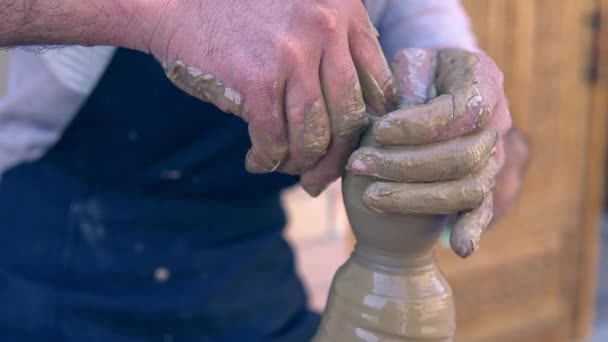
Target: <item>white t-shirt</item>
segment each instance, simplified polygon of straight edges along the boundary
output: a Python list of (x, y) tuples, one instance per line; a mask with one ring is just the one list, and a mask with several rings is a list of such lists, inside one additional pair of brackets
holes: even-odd
[[(0, 98), (0, 176), (8, 169), (20, 163), (34, 160), (40, 157), (60, 138), (62, 133), (96, 85), (105, 70), (115, 51), (115, 47), (92, 47), (71, 46), (39, 52), (35, 52), (24, 49), (11, 50), (5, 96)], [(364, 0), (370, 18), (380, 33), (380, 41), (386, 56), (392, 56), (397, 50), (407, 47), (429, 48), (454, 47), (469, 49), (476, 49), (475, 39), (470, 26), (469, 19), (463, 9), (459, 0)]]

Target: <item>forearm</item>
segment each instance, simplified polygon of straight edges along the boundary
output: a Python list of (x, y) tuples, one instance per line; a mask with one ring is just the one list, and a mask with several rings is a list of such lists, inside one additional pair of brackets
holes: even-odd
[(139, 30), (132, 30), (131, 24), (134, 11), (136, 7), (134, 1), (107, 0), (0, 0), (0, 46), (37, 45), (133, 45), (135, 39), (132, 35), (139, 34)]
[(411, 47), (422, 48), (435, 48), (456, 47), (471, 50), (477, 49), (475, 37), (471, 27), (470, 21), (459, 0), (386, 0), (385, 8), (379, 24), (380, 39), (387, 57), (391, 58), (399, 49)]

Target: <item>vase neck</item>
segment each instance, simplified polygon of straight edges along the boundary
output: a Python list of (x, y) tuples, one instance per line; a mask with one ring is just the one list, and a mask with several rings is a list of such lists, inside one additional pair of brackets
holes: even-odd
[(397, 271), (405, 269), (419, 268), (431, 265), (434, 265), (435, 257), (433, 248), (424, 251), (413, 253), (391, 253), (359, 244), (357, 244), (354, 249), (352, 258), (357, 262), (373, 268), (381, 268), (387, 271)]

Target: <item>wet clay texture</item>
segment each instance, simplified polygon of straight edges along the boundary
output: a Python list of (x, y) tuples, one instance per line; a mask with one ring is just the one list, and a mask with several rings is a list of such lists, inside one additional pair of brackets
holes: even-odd
[[(334, 276), (326, 308), (320, 328), (313, 341), (319, 342), (340, 341), (374, 341), (445, 342), (452, 341), (455, 329), (453, 296), (450, 287), (435, 263), (433, 247), (445, 223), (445, 215), (433, 215), (380, 214), (370, 210), (363, 202), (363, 193), (374, 179), (368, 177), (354, 176), (349, 172), (343, 178), (343, 193), (347, 214), (357, 241), (353, 254)], [(368, 131), (362, 142), (363, 146), (375, 146), (374, 139)]]
[[(446, 216), (441, 214), (446, 208), (437, 208), (438, 215), (424, 215), (411, 212), (383, 212), (370, 209), (370, 205), (364, 201), (371, 184), (378, 181), (374, 177), (358, 176), (348, 171), (342, 179), (343, 196), (348, 217), (357, 241), (354, 251), (349, 259), (335, 274), (320, 328), (313, 340), (317, 342), (344, 341), (363, 341), (452, 342), (455, 330), (455, 316), (452, 290), (436, 265), (433, 248), (445, 224)], [(397, 163), (410, 170), (419, 164), (419, 160), (432, 156), (440, 163), (454, 157), (451, 150), (439, 150), (434, 146), (430, 146), (414, 155), (402, 149), (401, 155), (391, 161), (375, 160), (381, 169), (394, 169), (395, 173), (388, 177), (397, 180), (415, 180), (419, 175), (415, 173), (401, 174), (400, 168), (384, 163)], [(402, 107), (425, 102), (436, 90), (423, 88), (418, 91), (410, 91), (420, 85), (407, 83), (404, 70), (397, 68), (396, 77), (402, 87), (415, 96), (398, 99)], [(463, 138), (459, 145), (472, 154), (485, 158), (491, 154), (495, 136), (488, 135), (478, 139)], [(457, 178), (457, 173), (474, 173), (479, 167), (477, 162), (457, 170), (428, 169), (420, 168), (419, 173), (432, 173), (434, 178), (441, 179)], [(374, 152), (379, 146), (370, 129), (363, 137), (360, 152), (372, 159), (376, 158)], [(434, 77), (434, 71), (429, 68), (428, 72), (428, 77)], [(428, 58), (422, 54), (420, 58)]]
[(163, 65), (167, 77), (180, 89), (202, 100), (213, 104), (223, 111), (229, 113), (242, 117), (246, 114), (246, 109), (241, 94), (235, 90), (224, 85), (211, 74), (202, 72), (202, 71), (193, 67), (188, 67), (182, 60), (177, 60), (169, 66)]

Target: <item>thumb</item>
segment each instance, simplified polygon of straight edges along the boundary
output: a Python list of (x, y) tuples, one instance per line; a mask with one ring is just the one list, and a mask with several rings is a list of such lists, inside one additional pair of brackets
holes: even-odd
[(398, 95), (397, 102), (397, 106), (402, 107), (422, 104), (427, 102), (436, 96), (436, 91), (434, 83), (436, 77), (437, 55), (437, 50), (431, 49), (407, 48), (397, 52), (393, 58), (392, 68)]

